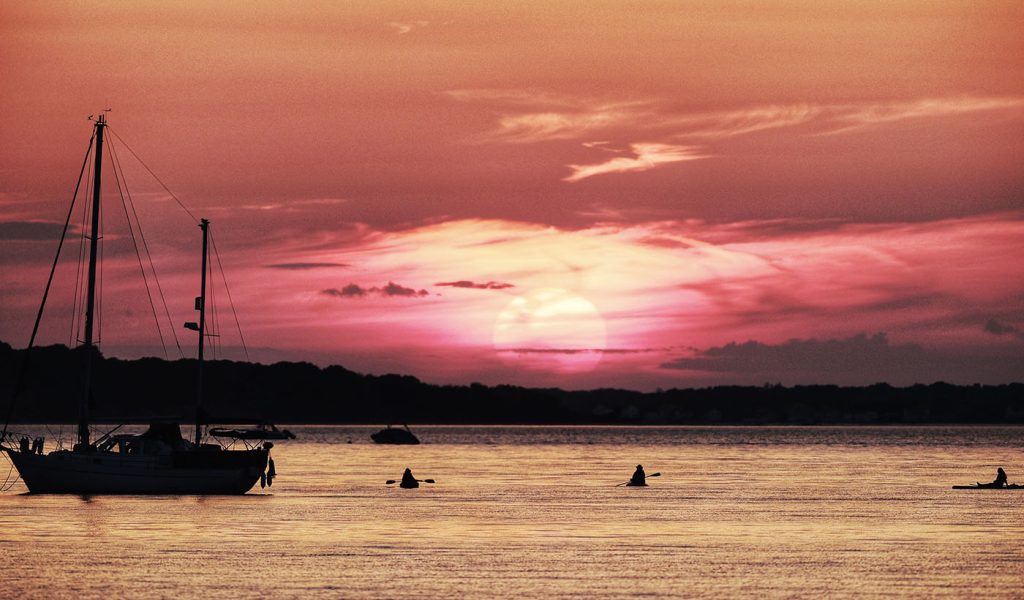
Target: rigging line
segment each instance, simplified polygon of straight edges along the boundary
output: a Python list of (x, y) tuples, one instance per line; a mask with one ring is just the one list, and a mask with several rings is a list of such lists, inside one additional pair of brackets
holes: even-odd
[(158, 272), (155, 267), (151, 252), (148, 247), (148, 243), (141, 225), (141, 221), (138, 216), (131, 193), (124, 178), (123, 171), (119, 158), (116, 153), (116, 148), (115, 144), (110, 144), (110, 147), (114, 153), (114, 158), (117, 164), (117, 168), (121, 171), (122, 180), (125, 181), (125, 192), (128, 200), (128, 204), (136, 223), (144, 252), (154, 279), (161, 302), (164, 314), (167, 320), (168, 326), (171, 332), (180, 358), (185, 357), (177, 334), (177, 330), (174, 326), (174, 322), (170, 314), (168, 305), (159, 278)]
[(13, 488), (14, 485), (16, 484), (20, 477), (20, 471), (13, 481), (10, 480), (12, 472), (14, 468), (14, 463), (6, 453), (3, 453), (10, 463), (10, 467), (8, 473), (5, 478), (3, 484), (0, 484), (0, 492), (6, 492)]
[(184, 204), (159, 178), (121, 137), (108, 125), (107, 128), (113, 136), (117, 138), (120, 143), (125, 147), (163, 188), (188, 215), (198, 224), (199, 220)]
[[(183, 358), (184, 354), (172, 319), (169, 310), (159, 279), (158, 274), (141, 225), (141, 221), (138, 216), (130, 191), (125, 180), (125, 192), (127, 196), (128, 204), (134, 217), (142, 243), (142, 247), (150, 267), (153, 276), (169, 327), (179, 353), (179, 357)], [(117, 169), (121, 171), (122, 180), (124, 180), (123, 171), (113, 143), (109, 145), (113, 153), (114, 159), (117, 164)]]
[(216, 360), (217, 356), (219, 336), (219, 324), (216, 297), (216, 287), (213, 278), (213, 261), (207, 260), (207, 276), (209, 284), (208, 290), (209, 306), (208, 314), (210, 318), (209, 329), (207, 332), (208, 340), (213, 359)]
[(249, 356), (240, 324), (237, 315), (230, 290), (228, 285), (220, 256), (216, 246), (214, 237), (211, 231), (210, 237), (213, 250), (221, 274), (229, 304), (240, 338), (246, 360), (249, 361)]
[[(118, 162), (116, 154), (113, 150), (111, 143), (108, 147), (108, 154), (111, 159), (112, 170), (131, 238), (151, 309), (151, 313), (155, 323), (165, 359), (169, 359), (154, 301), (151, 292), (142, 258), (136, 238), (122, 187), (123, 173)], [(141, 237), (141, 227), (137, 224), (139, 228)]]
[(80, 336), (80, 310), (84, 305), (85, 288), (82, 286), (85, 278), (85, 251), (87, 236), (86, 236), (90, 205), (89, 198), (89, 193), (92, 171), (92, 157), (91, 152), (87, 159), (88, 171), (85, 172), (86, 182), (85, 195), (82, 212), (82, 223), (80, 231), (79, 253), (77, 263), (72, 315), (70, 322), (71, 329), (69, 333), (69, 347), (75, 347)]
[[(96, 338), (94, 345), (102, 352), (103, 314), (104, 287), (105, 255), (105, 242), (104, 229), (105, 225), (104, 221), (105, 213), (102, 202), (97, 202), (97, 206), (99, 211), (99, 257), (98, 262), (99, 272), (97, 281), (96, 300), (96, 314), (93, 316), (96, 323)], [(91, 389), (88, 393), (92, 394)]]
[(89, 144), (79, 177), (77, 181), (56, 254), (48, 277), (43, 296), (34, 324), (30, 339), (23, 358), (19, 375), (12, 393), (2, 432), (1, 439), (6, 436), (10, 420), (13, 414), (17, 399), (21, 391), (27, 371), (32, 348), (36, 338), (46, 302), (51, 286), (61, 251), (65, 240), (78, 193), (95, 137), (95, 130)]

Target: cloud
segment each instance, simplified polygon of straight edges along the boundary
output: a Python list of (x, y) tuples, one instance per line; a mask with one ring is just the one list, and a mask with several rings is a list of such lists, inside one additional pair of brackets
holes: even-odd
[(1024, 108), (1024, 98), (1016, 97), (982, 97), (960, 96), (961, 97), (929, 98), (910, 101), (839, 106), (830, 107), (834, 121), (841, 126), (826, 133), (835, 134), (860, 129), (869, 126), (896, 122), (911, 119), (937, 118), (984, 111), (1017, 110)]
[[(347, 298), (356, 297), (364, 297), (368, 292), (368, 290), (353, 283), (351, 283), (340, 289), (332, 288), (321, 290), (320, 294), (330, 296)], [(371, 288), (374, 290), (378, 288)]]
[(797, 126), (811, 121), (828, 111), (827, 107), (803, 104), (775, 105), (753, 107), (736, 110), (674, 116), (668, 115), (661, 121), (661, 126), (676, 129), (674, 136), (680, 139), (704, 138), (710, 140), (716, 140), (774, 129)]
[(912, 343), (893, 344), (884, 332), (871, 335), (859, 334), (848, 338), (821, 340), (815, 339), (794, 339), (778, 344), (769, 344), (753, 341), (742, 343), (733, 342), (720, 346), (693, 351), (691, 356), (678, 357), (660, 365), (661, 369), (685, 372), (690, 380), (728, 381), (735, 384), (771, 381), (789, 384), (815, 384), (866, 385), (883, 381), (897, 386), (942, 381), (960, 384), (969, 384), (982, 381), (1003, 383), (1018, 380), (1024, 361), (1020, 352), (994, 348), (935, 348)]
[(568, 164), (572, 170), (572, 174), (564, 178), (563, 181), (574, 182), (593, 176), (611, 173), (639, 172), (649, 170), (663, 164), (709, 158), (695, 147), (655, 143), (630, 144), (635, 157), (616, 157), (600, 163), (587, 165)]
[(542, 141), (579, 138), (589, 132), (608, 129), (632, 121), (636, 113), (620, 105), (609, 105), (594, 108), (586, 111), (565, 113), (553, 112), (531, 113), (501, 117), (496, 135), (501, 141), (512, 143), (532, 143)]
[(413, 296), (420, 297), (430, 295), (425, 289), (416, 290), (412, 288), (404, 287), (393, 282), (390, 282), (382, 288), (376, 289), (380, 293), (386, 296), (404, 296), (408, 297)]
[(234, 206), (230, 205), (219, 207), (215, 207), (219, 210), (226, 210), (233, 211), (237, 209), (241, 209), (249, 211), (274, 211), (275, 213), (286, 212), (298, 213), (299, 212), (307, 212), (311, 209), (321, 208), (327, 206), (333, 206), (348, 203), (348, 198), (326, 197), (321, 198), (293, 199), (245, 204)]
[(409, 33), (415, 29), (426, 27), (429, 23), (428, 21), (418, 20), (419, 21), (403, 22), (391, 22), (387, 24), (395, 29), (398, 35), (404, 35)]
[(346, 268), (352, 266), (347, 263), (317, 262), (294, 262), (292, 263), (279, 263), (264, 265), (264, 268), (291, 270), (305, 270), (325, 268)]
[(1014, 326), (1000, 322), (995, 319), (989, 319), (984, 326), (984, 331), (999, 336), (1008, 335), (1012, 335), (1020, 339), (1024, 340), (1024, 332)]
[(568, 355), (587, 354), (591, 353), (596, 354), (640, 354), (664, 351), (666, 348), (554, 348), (544, 348), (521, 347), (517, 348), (506, 348), (498, 351), (503, 353), (526, 354), (561, 354)]
[(517, 89), (477, 88), (471, 89), (447, 90), (444, 94), (458, 101), (465, 102), (487, 102), (495, 104), (532, 107), (566, 108), (576, 110), (594, 103), (578, 96), (560, 93), (536, 88)]
[(9, 221), (0, 223), (0, 240), (11, 241), (47, 241), (59, 239), (63, 230), (63, 225), (59, 223), (34, 221)]
[(478, 283), (467, 280), (459, 280), (459, 281), (435, 283), (436, 286), (445, 287), (467, 288), (474, 289), (491, 289), (498, 290), (516, 287), (512, 284), (493, 281), (489, 281), (485, 283)]
[(361, 298), (371, 294), (387, 297), (421, 297), (428, 296), (429, 292), (424, 289), (417, 290), (413, 288), (402, 286), (393, 282), (389, 281), (387, 285), (380, 287), (376, 286), (368, 288), (362, 287), (354, 283), (350, 283), (341, 289), (333, 288), (324, 289), (320, 291), (321, 295), (343, 298)]
[[(535, 90), (476, 90), (449, 90), (448, 96), (461, 102), (483, 102), (497, 105), (499, 111), (496, 127), (482, 136), (483, 141), (518, 144), (576, 140), (589, 150), (620, 153), (611, 143), (628, 143), (638, 156), (634, 159), (611, 160), (595, 165), (567, 165), (575, 171), (562, 181), (572, 182), (599, 173), (645, 171), (659, 164), (706, 157), (707, 148), (729, 138), (772, 130), (789, 129), (800, 135), (834, 135), (907, 120), (946, 117), (983, 112), (1021, 111), (1024, 106), (1024, 97), (982, 97), (962, 96), (866, 103), (826, 104), (800, 103), (744, 107), (726, 111), (686, 112), (655, 98), (632, 100), (578, 97)], [(674, 158), (657, 163), (645, 161), (637, 148), (686, 148), (690, 158), (679, 158), (678, 152), (670, 154)], [(641, 136), (653, 142), (643, 144), (631, 142)]]
[(894, 373), (902, 373), (927, 365), (929, 356), (921, 346), (914, 344), (892, 345), (883, 332), (870, 336), (862, 334), (844, 339), (792, 339), (776, 346), (753, 341), (742, 343), (731, 342), (723, 346), (699, 350), (692, 356), (676, 358), (659, 366), (664, 369), (730, 374), (755, 375), (774, 380), (786, 379), (813, 380), (828, 382), (847, 380), (852, 376), (880, 381), (891, 381)]
[[(600, 132), (611, 135), (620, 130), (649, 132), (648, 136), (660, 135), (666, 140), (711, 141), (769, 130), (813, 124), (812, 133), (839, 133), (874, 125), (913, 119), (933, 118), (985, 111), (1019, 110), (1024, 108), (1024, 97), (1004, 96), (987, 97), (959, 96), (861, 103), (831, 104), (800, 103), (743, 107), (726, 111), (692, 112), (680, 111), (655, 98), (629, 100), (581, 97), (536, 90), (476, 90), (448, 90), (447, 96), (462, 102), (484, 102), (499, 105), (507, 110), (498, 116), (497, 128), (489, 134), (490, 139), (508, 143), (533, 143), (553, 140), (578, 139)], [(586, 141), (588, 147), (609, 143)]]

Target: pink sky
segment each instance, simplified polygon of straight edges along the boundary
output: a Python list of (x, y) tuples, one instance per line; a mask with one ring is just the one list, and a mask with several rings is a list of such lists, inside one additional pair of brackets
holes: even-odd
[[(1024, 7), (1018, 2), (985, 3), (917, 1), (828, 3), (795, 0), (762, 2), (420, 3), (415, 2), (283, 3), (218, 2), (200, 7), (113, 2), (66, 4), (17, 2), (0, 5), (0, 111), (6, 116), (0, 154), (0, 340), (24, 347), (90, 132), (86, 116), (111, 106), (110, 125), (195, 214), (211, 219), (252, 358), (337, 363), (359, 371), (409, 373), (431, 382), (638, 388), (738, 383), (1020, 382), (1024, 366), (1024, 100)], [(198, 228), (118, 146), (176, 326), (189, 319), (197, 284)], [(121, 357), (150, 353), (159, 345), (114, 187), (105, 195), (104, 351)], [(72, 243), (39, 341), (67, 343), (77, 247)], [(222, 356), (241, 358), (222, 301)], [(179, 332), (185, 352), (194, 353), (193, 339)]]

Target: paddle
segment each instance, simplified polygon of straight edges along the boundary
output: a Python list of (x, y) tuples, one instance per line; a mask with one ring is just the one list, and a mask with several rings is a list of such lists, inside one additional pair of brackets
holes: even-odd
[[(418, 479), (415, 481), (419, 482), (432, 484), (436, 483), (434, 479)], [(396, 480), (386, 480), (385, 484), (390, 485), (396, 483)]]
[[(661, 472), (659, 472), (651, 474), (647, 475), (646, 474), (646, 478), (658, 477), (661, 476)], [(616, 485), (615, 487), (619, 487), (621, 486), (628, 485), (631, 481), (627, 481)]]

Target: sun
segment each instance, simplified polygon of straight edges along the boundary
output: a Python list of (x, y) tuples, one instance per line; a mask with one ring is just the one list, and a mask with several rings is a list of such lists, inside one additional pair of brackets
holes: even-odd
[(597, 308), (583, 296), (561, 288), (542, 288), (512, 299), (497, 317), (493, 334), (493, 344), (499, 355), (526, 368), (564, 372), (591, 371), (600, 361), (607, 342), (606, 324)]

